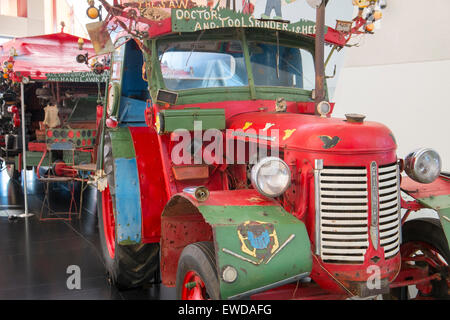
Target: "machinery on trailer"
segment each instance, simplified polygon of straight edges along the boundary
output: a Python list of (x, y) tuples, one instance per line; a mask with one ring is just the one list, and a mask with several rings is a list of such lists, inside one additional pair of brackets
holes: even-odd
[(96, 121), (97, 105), (101, 104), (101, 99), (104, 95), (108, 72), (103, 72), (106, 67), (97, 62), (94, 70), (86, 63), (82, 65), (73, 60), (73, 56), (78, 54), (80, 61), (86, 61), (95, 54), (90, 41), (61, 32), (53, 34), (15, 39), (1, 45), (0, 61), (3, 65), (0, 95), (0, 136), (1, 150), (0, 155), (1, 167), (7, 170), (10, 177), (18, 178), (22, 169), (22, 142), (21, 121), (22, 105), (20, 93), (20, 84), (24, 83), (24, 104), (26, 108), (26, 123), (27, 163), (28, 168), (43, 166), (50, 167), (58, 175), (64, 175), (66, 163), (72, 163), (72, 155), (65, 151), (55, 152), (51, 161), (47, 152), (50, 144), (61, 142), (71, 142), (76, 149), (75, 156), (75, 164), (94, 162), (94, 147), (96, 143), (97, 127)]
[[(339, 22), (336, 29), (324, 26), (326, 1), (307, 1), (317, 9), (316, 23), (302, 19), (291, 21), (284, 19), (277, 1), (268, 1), (265, 13), (257, 12), (258, 5), (230, 8), (230, 1), (141, 1), (100, 1), (109, 14), (104, 21), (87, 25), (98, 52), (112, 52), (111, 71), (97, 164), (98, 212), (100, 236), (105, 264), (112, 283), (122, 288), (140, 286), (154, 278), (159, 266), (163, 285), (176, 287), (178, 299), (320, 299), (362, 297), (386, 294), (399, 298), (405, 297), (406, 287), (416, 286), (419, 296), (448, 297), (450, 178), (441, 172), (441, 160), (435, 150), (421, 149), (402, 159), (397, 158), (395, 137), (385, 125), (365, 120), (363, 115), (350, 114), (344, 119), (332, 118), (333, 105), (329, 103), (324, 72), (324, 45), (343, 48), (353, 33), (372, 32), (364, 12), (372, 9), (378, 1), (357, 1), (361, 12), (353, 22)], [(418, 219), (406, 222), (408, 214), (423, 207), (434, 208), (441, 220)], [(416, 200), (402, 200), (401, 191), (408, 193)], [(113, 43), (108, 32), (118, 36)], [(402, 219), (401, 208), (409, 210)]]

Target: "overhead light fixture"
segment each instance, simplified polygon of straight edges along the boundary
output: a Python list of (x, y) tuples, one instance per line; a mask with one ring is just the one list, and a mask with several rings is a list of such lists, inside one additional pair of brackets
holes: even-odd
[(78, 44), (79, 50), (83, 50), (84, 45), (85, 43), (83, 38), (79, 38), (78, 40)]
[(89, 7), (86, 12), (87, 16), (91, 19), (95, 20), (95, 19), (99, 18), (100, 14), (100, 13), (99, 9), (95, 7), (94, 2), (93, 0), (88, 0)]
[(88, 58), (87, 54), (83, 55), (84, 54), (79, 54), (78, 56), (77, 54), (76, 61), (79, 63), (87, 63), (88, 59)]

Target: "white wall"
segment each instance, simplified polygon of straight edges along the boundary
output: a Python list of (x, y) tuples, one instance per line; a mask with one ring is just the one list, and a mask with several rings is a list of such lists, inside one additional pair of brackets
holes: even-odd
[(450, 36), (447, 26), (450, 20), (450, 1), (446, 0), (390, 0), (384, 14), (381, 27), (374, 35), (366, 35), (361, 39), (360, 46), (346, 49), (345, 62), (339, 78), (334, 97), (336, 102), (335, 115), (343, 117), (347, 113), (361, 113), (367, 115), (368, 120), (381, 122), (390, 127), (396, 137), (399, 146), (398, 153), (401, 158), (417, 147), (433, 147), (441, 154), (444, 170), (450, 171)]
[(39, 35), (45, 33), (44, 10), (43, 0), (27, 0), (27, 8), (28, 18), (18, 17), (12, 16), (0, 15), (0, 36), (15, 37), (21, 37)]

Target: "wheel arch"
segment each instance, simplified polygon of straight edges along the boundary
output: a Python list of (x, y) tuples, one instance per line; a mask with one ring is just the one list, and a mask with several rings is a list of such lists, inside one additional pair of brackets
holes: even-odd
[[(191, 194), (185, 192), (175, 195), (167, 204), (162, 214), (161, 235), (161, 268), (162, 280), (165, 285), (171, 286), (175, 285), (178, 262), (183, 249), (189, 244), (204, 241), (212, 241), (215, 249), (219, 278), (223, 268), (230, 266), (234, 267), (238, 273), (238, 279), (232, 283), (226, 283), (220, 278), (221, 297), (225, 299), (243, 297), (258, 292), (267, 290), (272, 285), (276, 286), (308, 276), (312, 268), (312, 259), (309, 238), (304, 223), (287, 212), (274, 200), (263, 197), (255, 190), (235, 190), (231, 191), (211, 191), (207, 200), (199, 201)], [(262, 254), (253, 256), (242, 238), (239, 230), (249, 230), (252, 226), (267, 231), (268, 240)]]

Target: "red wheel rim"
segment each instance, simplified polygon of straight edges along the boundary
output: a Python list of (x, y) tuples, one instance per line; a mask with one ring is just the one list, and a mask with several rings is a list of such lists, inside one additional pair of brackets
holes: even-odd
[(113, 205), (109, 187), (107, 187), (102, 193), (102, 212), (104, 231), (105, 239), (109, 254), (112, 260), (114, 259), (115, 253), (115, 221), (113, 209)]
[[(412, 241), (406, 243), (401, 246), (402, 263), (407, 264), (411, 264), (424, 263), (429, 266), (429, 275), (430, 275), (443, 269), (448, 268), (448, 263), (435, 247), (427, 243), (418, 241)], [(432, 291), (432, 285), (424, 282), (423, 284), (417, 284), (415, 288), (425, 296), (429, 295)], [(447, 279), (448, 286), (450, 286), (450, 284)]]
[(431, 266), (432, 268), (436, 269), (436, 268), (448, 266), (447, 262), (443, 258), (439, 253), (438, 250), (429, 244), (423, 242), (416, 241), (412, 242), (407, 242), (401, 246), (401, 253), (403, 261), (419, 261), (424, 262)]
[(206, 286), (201, 278), (196, 272), (192, 271), (188, 271), (185, 276), (182, 286), (182, 290), (181, 299), (184, 300), (208, 300), (206, 290)]

